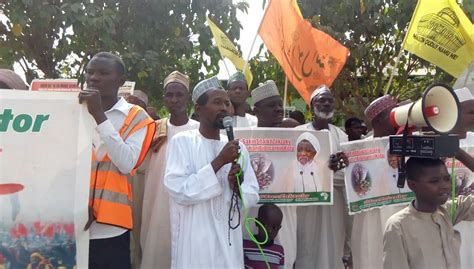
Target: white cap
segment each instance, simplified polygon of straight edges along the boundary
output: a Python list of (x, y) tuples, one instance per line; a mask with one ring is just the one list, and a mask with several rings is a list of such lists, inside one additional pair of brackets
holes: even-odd
[(217, 76), (215, 76), (201, 81), (193, 88), (192, 99), (193, 103), (196, 103), (200, 96), (207, 92), (207, 91), (215, 89), (223, 89), (223, 88)]
[(146, 93), (140, 90), (134, 90), (133, 95), (134, 96), (141, 100), (146, 104), (144, 105), (148, 105), (148, 97)]
[(462, 87), (464, 88), (456, 89), (455, 92), (458, 98), (460, 103), (462, 103), (462, 102), (474, 99), (474, 97), (471, 92), (467, 87)]
[(308, 132), (304, 132), (298, 137), (296, 142), (296, 146), (298, 146), (298, 144), (304, 140), (308, 141), (314, 148), (318, 154), (319, 152), (321, 147), (318, 139), (312, 133)]
[(259, 83), (261, 84), (251, 92), (252, 99), (254, 103), (254, 104), (259, 102), (270, 97), (276, 96), (280, 96), (278, 89), (274, 81), (273, 80), (269, 80), (263, 83)]
[(319, 93), (323, 91), (326, 91), (331, 92), (330, 88), (327, 85), (323, 84), (321, 85), (313, 91), (310, 97), (310, 103), (311, 103), (314, 97)]

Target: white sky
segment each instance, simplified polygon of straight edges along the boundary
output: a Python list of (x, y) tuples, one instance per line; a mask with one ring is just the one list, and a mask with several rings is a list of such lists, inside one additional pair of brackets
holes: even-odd
[[(240, 33), (240, 38), (238, 42), (241, 48), (243, 57), (246, 61), (248, 58), (252, 43), (264, 14), (262, 7), (263, 0), (245, 0), (245, 2), (249, 3), (248, 14), (238, 11), (237, 14), (237, 18), (241, 23), (243, 28)], [(229, 75), (227, 73), (226, 69), (222, 60), (219, 63), (220, 71), (217, 78), (224, 80), (228, 79)], [(250, 58), (256, 55), (258, 51), (258, 49), (262, 43), (261, 37), (257, 35), (256, 41), (251, 51)], [(232, 63), (228, 60), (225, 60), (227, 66), (230, 74), (233, 74), (236, 70)], [(233, 0), (234, 3), (242, 2), (242, 0)]]
[[(248, 13), (246, 14), (240, 11), (237, 12), (237, 18), (241, 23), (243, 28), (240, 33), (240, 39), (238, 42), (242, 50), (242, 55), (245, 60), (249, 57), (249, 53), (251, 49), (252, 42), (255, 37), (262, 18), (264, 13), (262, 6), (263, 0), (233, 0), (233, 3), (236, 3), (244, 1), (249, 3)], [(220, 71), (218, 75), (219, 79), (226, 80), (229, 76), (227, 72), (223, 61), (221, 60), (219, 64)], [(263, 42), (258, 34), (250, 55), (250, 58), (256, 55), (258, 51), (258, 49)], [(17, 62), (14, 66), (14, 70), (25, 80), (24, 72)], [(228, 60), (225, 60), (228, 69), (230, 74), (233, 74), (236, 70), (232, 63)], [(3, 15), (0, 14), (0, 20), (5, 19)], [(221, 30), (225, 31), (224, 29)]]

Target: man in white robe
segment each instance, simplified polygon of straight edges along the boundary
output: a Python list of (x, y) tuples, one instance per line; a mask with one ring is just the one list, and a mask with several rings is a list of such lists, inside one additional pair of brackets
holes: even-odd
[[(474, 147), (474, 97), (468, 86), (460, 89), (456, 89), (455, 92), (459, 100), (461, 109), (460, 118), (460, 123), (454, 132), (459, 135), (460, 141), (460, 147), (464, 148), (469, 147)], [(461, 257), (461, 268), (474, 268), (474, 233), (472, 232), (474, 229), (474, 223), (472, 222), (463, 221), (453, 227), (460, 232), (461, 238), (461, 247), (460, 251)], [(466, 167), (466, 171), (469, 176), (468, 182), (463, 185), (470, 186), (474, 181), (474, 173)]]
[(170, 268), (171, 264), (171, 236), (170, 217), (169, 196), (164, 184), (164, 177), (166, 166), (166, 150), (169, 142), (174, 135), (180, 132), (199, 128), (199, 122), (188, 118), (187, 111), (187, 107), (190, 100), (189, 87), (189, 80), (187, 76), (177, 71), (174, 71), (164, 79), (164, 90), (163, 101), (164, 105), (170, 113), (170, 117), (155, 121), (157, 124), (157, 130), (155, 134), (154, 141), (149, 153), (149, 163), (146, 174), (144, 184), (143, 209), (142, 214), (140, 243), (142, 248), (142, 257), (141, 268), (145, 269), (152, 268)]
[(250, 127), (257, 126), (257, 118), (250, 114), (246, 113), (247, 107), (247, 99), (250, 94), (245, 76), (242, 72), (235, 72), (229, 79), (227, 83), (227, 91), (231, 102), (234, 109), (233, 120), (233, 127)]
[[(223, 118), (227, 116), (230, 103), (227, 92), (222, 89), (217, 78), (213, 77), (197, 84), (193, 91), (192, 97), (200, 122), (199, 130), (188, 131), (177, 134), (170, 142), (167, 151), (167, 161), (165, 177), (165, 186), (169, 192), (171, 198), (172, 256), (171, 268), (244, 268), (242, 231), (240, 223), (242, 215), (241, 207), (250, 208), (258, 202), (258, 184), (250, 163), (249, 155), (243, 144), (235, 140), (228, 142), (225, 136), (219, 134), (223, 126)], [(243, 171), (239, 178), (236, 174), (241, 170)]]
[[(352, 243), (353, 269), (374, 269), (383, 268), (383, 234), (386, 222), (391, 216), (405, 207), (404, 205), (396, 205), (373, 209), (354, 215), (352, 231)], [(391, 110), (398, 105), (390, 95), (385, 95), (375, 100), (369, 105), (365, 111), (365, 116), (371, 123), (373, 127), (373, 137), (366, 138), (371, 139), (374, 137), (383, 137), (396, 134), (397, 130), (390, 123), (389, 117)]]
[[(295, 264), (296, 268), (343, 268), (342, 257), (350, 257), (350, 235), (351, 219), (348, 214), (347, 206), (345, 201), (344, 176), (342, 169), (347, 163), (347, 158), (344, 158), (344, 162), (338, 158), (332, 158), (329, 163), (332, 170), (335, 171), (334, 177), (333, 206), (310, 206), (298, 207), (297, 216), (297, 256)], [(334, 101), (334, 97), (327, 86), (321, 84), (312, 94), (310, 103), (314, 114), (314, 120), (307, 124), (296, 127), (296, 129), (317, 130), (329, 130), (333, 153), (340, 152), (340, 143), (348, 142), (348, 137), (341, 129), (331, 124), (335, 106)]]

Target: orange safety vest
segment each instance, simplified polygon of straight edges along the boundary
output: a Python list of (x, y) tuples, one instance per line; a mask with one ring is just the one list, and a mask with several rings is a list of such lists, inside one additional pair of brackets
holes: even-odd
[(132, 212), (132, 187), (131, 183), (132, 177), (144, 159), (147, 153), (152, 141), (156, 127), (154, 122), (143, 109), (135, 105), (131, 109), (122, 126), (119, 133), (124, 141), (134, 133), (142, 128), (146, 127), (147, 131), (137, 163), (130, 174), (122, 174), (116, 166), (115, 166), (107, 155), (102, 160), (98, 162), (94, 151), (92, 158), (92, 168), (90, 183), (90, 190), (89, 207), (93, 209), (93, 216), (96, 222), (113, 225), (129, 229), (133, 229)]

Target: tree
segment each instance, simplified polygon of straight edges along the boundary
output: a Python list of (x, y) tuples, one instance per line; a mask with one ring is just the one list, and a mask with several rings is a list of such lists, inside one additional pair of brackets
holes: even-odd
[(236, 18), (237, 9), (245, 11), (248, 6), (244, 3), (232, 4), (232, 0), (90, 0), (86, 1), (68, 0), (11, 0), (0, 2), (0, 9), (7, 19), (4, 23), (0, 23), (0, 61), (7, 65), (19, 62), (25, 71), (28, 80), (38, 77), (54, 78), (63, 77), (81, 77), (86, 63), (92, 55), (100, 51), (114, 51), (120, 54), (126, 64), (128, 79), (137, 82), (137, 87), (149, 93), (156, 104), (160, 105), (162, 82), (166, 75), (176, 69), (186, 72), (190, 77), (192, 84), (205, 77), (202, 68), (211, 74), (217, 74), (219, 55), (217, 50), (212, 45), (212, 36), (204, 21), (208, 14), (222, 29), (226, 29), (229, 37), (236, 41), (239, 37), (241, 25)]

